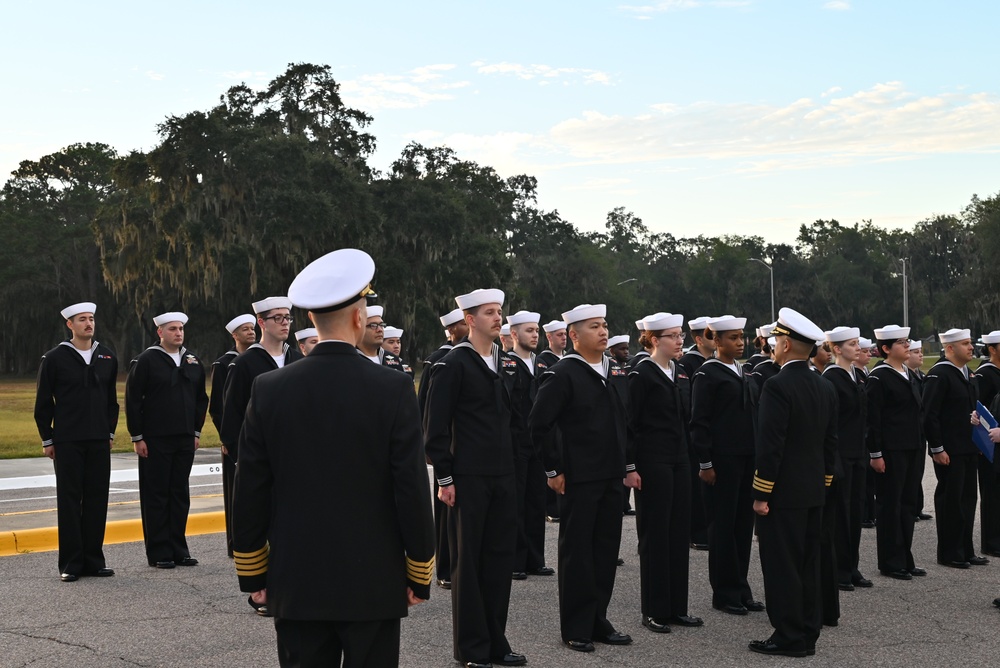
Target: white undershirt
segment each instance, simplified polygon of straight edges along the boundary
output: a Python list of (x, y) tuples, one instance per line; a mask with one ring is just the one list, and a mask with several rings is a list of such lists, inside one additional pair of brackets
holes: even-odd
[(492, 354), (488, 355), (481, 355), (484, 362), (492, 372), (496, 373), (497, 371), (496, 365)]
[(181, 352), (178, 350), (177, 352), (169, 353), (168, 354), (174, 361), (176, 366), (180, 367), (181, 363)]
[(731, 368), (736, 375), (739, 376), (741, 375), (739, 365), (737, 362), (735, 362), (731, 364), (726, 364), (727, 367)]
[(668, 366), (664, 366), (657, 363), (657, 365), (661, 370), (670, 380), (674, 381), (674, 374), (673, 369)]
[(365, 355), (367, 358), (376, 364), (381, 364), (381, 362), (377, 354), (373, 356)]
[(589, 365), (602, 376), (606, 378), (606, 374), (603, 362), (595, 363)]
[(271, 356), (278, 368), (283, 368), (285, 361), (285, 357), (283, 354), (278, 356)]
[(92, 358), (94, 348), (91, 348), (84, 350), (79, 349), (74, 346), (74, 350), (81, 355), (86, 365), (90, 365)]
[(527, 368), (530, 374), (534, 376), (534, 370), (533, 365), (530, 358), (522, 358), (524, 357), (517, 356), (524, 361)]

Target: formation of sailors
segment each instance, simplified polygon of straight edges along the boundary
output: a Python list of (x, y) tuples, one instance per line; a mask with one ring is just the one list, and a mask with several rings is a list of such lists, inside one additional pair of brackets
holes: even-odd
[[(398, 650), (398, 622), (406, 607), (363, 603), (365, 576), (329, 591), (337, 606), (315, 605), (296, 579), (323, 559), (293, 555), (295, 550), (337, 553), (359, 537), (340, 522), (338, 505), (371, 496), (358, 481), (293, 490), (280, 463), (290, 442), (319, 464), (318, 476), (336, 466), (371, 466), (389, 491), (370, 512), (386, 524), (359, 552), (372, 555), (361, 570), (406, 585), (409, 605), (427, 599), (432, 579), (452, 594), (454, 660), (469, 667), (527, 664), (505, 636), (512, 580), (557, 575), (561, 640), (575, 652), (633, 642), (607, 616), (619, 561), (623, 510), (635, 495), (643, 628), (658, 633), (704, 624), (688, 610), (689, 549), (707, 549), (713, 608), (738, 616), (766, 610), (775, 633), (748, 646), (755, 652), (793, 656), (813, 655), (822, 627), (839, 623), (839, 592), (872, 587), (858, 558), (863, 526), (876, 526), (878, 572), (899, 581), (927, 575), (912, 555), (914, 521), (923, 514), (922, 483), (926, 447), (935, 467), (938, 564), (960, 569), (989, 563), (972, 545), (977, 492), (981, 495), (981, 553), (1000, 556), (1000, 469), (975, 447), (976, 405), (1000, 404), (1000, 330), (981, 337), (990, 359), (971, 372), (974, 346), (969, 329), (941, 332), (942, 358), (924, 375), (921, 346), (904, 326), (886, 325), (868, 341), (855, 326), (824, 330), (791, 308), (755, 332), (755, 352), (744, 362), (746, 317), (697, 317), (686, 322), (692, 345), (685, 353), (684, 316), (661, 311), (636, 321), (641, 350), (629, 357), (629, 335), (610, 336), (605, 305), (582, 304), (543, 324), (541, 314), (522, 309), (504, 318), (504, 292), (482, 288), (455, 298), (457, 308), (439, 318), (447, 340), (424, 361), (418, 392), (413, 393), (413, 369), (400, 358), (402, 330), (387, 326), (370, 286), (375, 264), (361, 251), (335, 251), (305, 268), (285, 296), (267, 297), (225, 324), (235, 346), (213, 363), (210, 399), (201, 361), (184, 347), (185, 313), (167, 312), (153, 319), (160, 340), (129, 363), (125, 411), (139, 466), (143, 530), (148, 563), (158, 568), (196, 565), (183, 537), (189, 508), (188, 478), (206, 414), (210, 414), (221, 439), (228, 550), (252, 607), (261, 615), (276, 616), (282, 663), (305, 652), (303, 630), (288, 620), (344, 621), (389, 611), (396, 625), (369, 629), (367, 648), (380, 637)], [(46, 454), (55, 459), (59, 514), (59, 569), (62, 580), (113, 575), (102, 551), (110, 470), (108, 451), (120, 413), (114, 389), (118, 359), (93, 339), (96, 304), (81, 302), (61, 311), (72, 337), (42, 357), (35, 413)], [(335, 514), (332, 533), (307, 543), (317, 532), (291, 520), (293, 509)], [(759, 538), (766, 607), (748, 583), (754, 532)], [(560, 523), (556, 570), (547, 564), (544, 548), (545, 519)], [(400, 392), (399, 373), (406, 375), (412, 397), (365, 402), (370, 392)], [(292, 333), (292, 305), (308, 310), (313, 326)], [(433, 515), (423, 462), (434, 466)], [(330, 627), (345, 654), (351, 629)], [(881, 359), (868, 371), (872, 348)]]

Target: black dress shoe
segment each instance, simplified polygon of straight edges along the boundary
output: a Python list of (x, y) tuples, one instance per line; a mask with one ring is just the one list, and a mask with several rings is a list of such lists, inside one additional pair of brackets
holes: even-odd
[(698, 627), (703, 626), (704, 622), (700, 617), (684, 615), (682, 616), (676, 616), (670, 619), (668, 623), (688, 627)]
[(749, 611), (754, 612), (758, 612), (765, 611), (765, 604), (761, 602), (754, 600), (748, 600), (743, 603), (744, 607)]
[(709, 548), (708, 544), (704, 543), (691, 543), (690, 545), (691, 549), (702, 551), (707, 551)]
[(552, 567), (543, 566), (536, 569), (527, 571), (529, 575), (542, 576), (550, 576), (555, 574), (555, 571)]
[(595, 637), (594, 641), (604, 644), (613, 645), (628, 645), (632, 643), (632, 639), (630, 635), (618, 632), (619, 631), (614, 631), (603, 637)]
[(110, 577), (115, 575), (115, 571), (110, 568), (105, 567), (96, 570), (92, 572), (85, 574), (87, 575), (97, 577)]
[(904, 569), (892, 571), (880, 571), (883, 575), (894, 579), (901, 580), (912, 580), (912, 576), (908, 570)]
[(253, 601), (252, 595), (248, 597), (248, 603), (255, 611), (257, 615), (264, 617), (271, 617), (269, 610), (266, 603), (257, 603)]
[(636, 515), (636, 511), (632, 509), (628, 509), (623, 512), (623, 515), (628, 516), (632, 516)]
[(175, 560), (176, 565), (188, 567), (197, 565), (199, 563), (197, 559), (189, 556), (188, 556)]
[(951, 568), (962, 569), (968, 569), (971, 565), (969, 561), (950, 561), (946, 562), (939, 562), (940, 564)]
[(853, 583), (840, 582), (838, 585), (838, 590), (843, 591), (849, 592), (855, 590), (855, 587)]
[(664, 621), (660, 621), (652, 617), (646, 616), (644, 615), (642, 619), (642, 625), (651, 631), (658, 633), (670, 633), (671, 630), (668, 624)]
[(618, 567), (625, 565), (625, 562), (623, 558), (619, 557), (617, 560), (617, 566), (620, 566)]
[(807, 656), (807, 650), (803, 649), (791, 649), (780, 646), (770, 640), (762, 640), (760, 641), (751, 641), (748, 646), (751, 651), (763, 654), (772, 655), (776, 655), (794, 657), (803, 657)]
[(466, 668), (493, 668), (493, 664), (488, 662), (466, 662), (462, 664)]
[(983, 556), (974, 556), (968, 559), (970, 565), (976, 566), (980, 566), (989, 564), (989, 559)]
[[(864, 588), (869, 588), (873, 587), (873, 582), (863, 576), (859, 576), (853, 579), (852, 578), (852, 583), (855, 587)], [(922, 574), (926, 574), (925, 570)], [(917, 570), (924, 570), (922, 569), (914, 569)]]
[(502, 658), (493, 659), (492, 663), (497, 665), (508, 666), (519, 666), (526, 665), (528, 662), (526, 656), (515, 652), (506, 653)]
[(713, 605), (713, 608), (730, 614), (743, 616), (748, 614), (748, 609), (742, 605), (726, 604), (728, 605)]
[(526, 572), (521, 571), (519, 572), (512, 572), (512, 580), (527, 580), (528, 576)]
[(993, 600), (993, 605), (999, 608), (1000, 608), (1000, 597), (997, 598)]
[(927, 575), (927, 571), (925, 569), (917, 567), (908, 570), (911, 576), (918, 577), (922, 577)]
[(874, 520), (865, 520), (860, 523), (861, 528), (873, 528), (877, 525), (876, 524)]
[(922, 520), (928, 520), (932, 519), (932, 515), (929, 514), (925, 512), (921, 512), (917, 515), (917, 519)]
[(593, 652), (595, 649), (594, 644), (588, 640), (576, 639), (578, 640), (564, 640), (564, 644), (571, 649), (580, 652)]
[(162, 569), (173, 569), (175, 566), (175, 562), (171, 560), (164, 560), (162, 561), (157, 561), (152, 564), (155, 568)]
[(451, 589), (451, 580), (438, 579), (437, 582), (438, 586), (444, 589), (449, 590)]
[(65, 572), (60, 574), (60, 580), (63, 582), (76, 582), (80, 577), (76, 574)]

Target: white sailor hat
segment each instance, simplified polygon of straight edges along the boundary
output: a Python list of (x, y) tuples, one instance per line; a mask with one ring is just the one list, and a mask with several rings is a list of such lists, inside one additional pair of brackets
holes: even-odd
[(805, 342), (815, 346), (818, 341), (822, 341), (825, 335), (823, 330), (805, 316), (790, 308), (785, 307), (780, 309), (777, 323), (773, 331), (774, 336), (785, 336)]
[(683, 315), (663, 312), (650, 315), (645, 317), (642, 322), (646, 331), (659, 331), (682, 326), (684, 321)]
[(91, 302), (82, 302), (66, 307), (59, 312), (64, 319), (68, 320), (82, 313), (96, 313), (96, 304)]
[(297, 341), (301, 341), (310, 338), (314, 337), (318, 337), (318, 331), (314, 328), (310, 327), (295, 332), (295, 337)]
[(384, 316), (384, 308), (379, 305), (371, 305), (367, 307), (367, 317), (370, 318), (376, 317), (380, 317), (380, 318)]
[(531, 323), (539, 323), (541, 314), (533, 312), (522, 310), (507, 317), (507, 322), (510, 326)]
[(825, 336), (826, 340), (832, 343), (841, 343), (856, 338), (860, 338), (860, 329), (856, 327), (837, 326), (832, 330), (825, 332)]
[(272, 296), (252, 303), (252, 307), (255, 314), (259, 314), (270, 310), (282, 308), (291, 309), (292, 305), (291, 300), (284, 296)]
[(776, 345), (776, 338), (773, 336), (768, 336), (767, 341), (768, 345), (773, 349)]
[(562, 319), (567, 325), (595, 318), (606, 318), (606, 304), (600, 304), (594, 305), (588, 304), (582, 304), (562, 314)]
[(399, 328), (386, 326), (384, 329), (384, 339), (400, 338), (403, 334), (404, 330)]
[(700, 316), (692, 320), (688, 321), (688, 326), (690, 331), (700, 333), (704, 331), (708, 326), (709, 321), (711, 318), (707, 316)]
[(770, 337), (771, 333), (772, 333), (776, 323), (770, 323), (762, 326), (756, 329), (757, 335), (758, 336), (766, 338)]
[(891, 324), (874, 330), (876, 340), (881, 341), (893, 341), (909, 337), (910, 329), (909, 327), (901, 327), (895, 324)]
[(635, 321), (635, 325), (638, 330), (641, 331), (645, 331), (644, 321), (645, 317), (644, 318), (639, 320)]
[(255, 324), (256, 322), (254, 315), (248, 314), (243, 314), (234, 318), (226, 324), (225, 328), (231, 335), (238, 328), (245, 324)]
[[(913, 351), (914, 350), (921, 350), (923, 341), (919, 339), (915, 339), (910, 341), (909, 350)], [(997, 338), (1000, 343), (1000, 332), (998, 332), (998, 336)]]
[(158, 327), (171, 322), (180, 322), (183, 326), (188, 320), (188, 316), (182, 312), (166, 312), (153, 318), (154, 325)]
[(863, 337), (859, 337), (859, 346), (863, 349), (869, 349), (875, 346), (874, 342), (870, 339)]
[(464, 315), (461, 309), (457, 308), (440, 317), (439, 319), (443, 327), (447, 327), (462, 321), (464, 319)]
[(968, 339), (971, 339), (971, 333), (969, 329), (960, 329), (952, 328), (945, 332), (939, 333), (939, 337), (942, 344), (954, 343)]
[(609, 339), (607, 344), (609, 348), (619, 344), (627, 344), (631, 341), (629, 335), (617, 335)]
[(332, 251), (308, 264), (294, 279), (288, 290), (288, 297), (295, 306), (314, 312), (329, 312), (338, 310), (347, 306), (366, 296), (375, 296), (370, 284), (375, 272), (375, 263), (368, 254), (358, 249), (349, 248)]
[(510, 324), (505, 324), (501, 326), (500, 335), (503, 336), (510, 336)]
[(505, 296), (503, 291), (498, 289), (476, 289), (469, 293), (457, 296), (455, 300), (459, 308), (463, 311), (483, 305), (495, 303), (503, 305)]
[(547, 333), (552, 333), (567, 329), (567, 323), (559, 320), (553, 320), (543, 325), (543, 330)]
[(1000, 343), (1000, 330), (995, 330), (981, 336), (983, 344), (995, 344)]
[(743, 317), (737, 317), (730, 315), (725, 315), (708, 319), (707, 326), (711, 331), (724, 331), (739, 330), (744, 328), (746, 323), (747, 318)]

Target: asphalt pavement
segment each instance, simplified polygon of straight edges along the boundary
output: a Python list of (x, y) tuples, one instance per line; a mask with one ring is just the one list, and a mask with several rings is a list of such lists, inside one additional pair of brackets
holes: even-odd
[[(811, 666), (902, 666), (917, 668), (947, 665), (993, 666), (1000, 655), (1000, 613), (990, 602), (1000, 594), (1000, 558), (987, 566), (955, 571), (935, 564), (935, 520), (917, 522), (914, 544), (916, 562), (930, 573), (905, 583), (879, 576), (875, 567), (875, 530), (863, 531), (862, 571), (875, 582), (875, 588), (842, 593), (840, 626), (824, 629), (814, 657), (799, 659), (760, 656), (747, 651), (747, 642), (771, 634), (765, 612), (737, 618), (711, 609), (706, 552), (691, 551), (689, 612), (704, 618), (706, 626), (660, 635), (649, 632), (640, 625), (638, 564), (634, 517), (625, 517), (621, 554), (627, 563), (620, 568), (608, 618), (636, 641), (629, 647), (598, 646), (594, 654), (577, 654), (559, 643), (555, 577), (534, 577), (513, 583), (507, 634), (514, 649), (527, 655), (531, 666), (768, 666), (794, 663)], [(233, 562), (226, 557), (223, 533), (189, 536), (192, 555), (201, 561), (196, 567), (159, 570), (147, 567), (141, 543), (129, 542), (105, 546), (108, 565), (116, 569), (115, 578), (84, 578), (74, 583), (59, 582), (54, 551), (0, 557), (0, 666), (66, 667), (151, 666), (233, 667), (278, 665), (272, 621), (255, 615), (238, 588)], [(450, 593), (434, 586), (431, 601), (413, 608), (402, 626), (401, 666), (416, 668), (452, 666)], [(51, 474), (51, 464), (41, 460), (0, 461), (0, 533), (54, 525), (55, 513), (42, 507), (55, 490), (43, 487), (10, 489), (12, 479)], [(192, 495), (205, 499), (206, 509), (221, 508), (221, 484), (209, 473), (192, 477)], [(133, 490), (111, 496), (123, 518), (138, 511)], [(764, 598), (755, 544), (749, 576), (756, 597)], [(554, 567), (558, 525), (546, 525), (546, 555)], [(204, 450), (195, 464), (209, 465), (218, 460), (218, 450)], [(929, 469), (924, 483), (930, 508), (934, 475)], [(129, 456), (116, 456), (116, 470), (129, 471)], [(129, 490), (130, 481), (113, 482), (113, 488)], [(315, 531), (324, 531), (322, 515), (316, 514)], [(302, 577), (331, 577), (327, 572)]]

